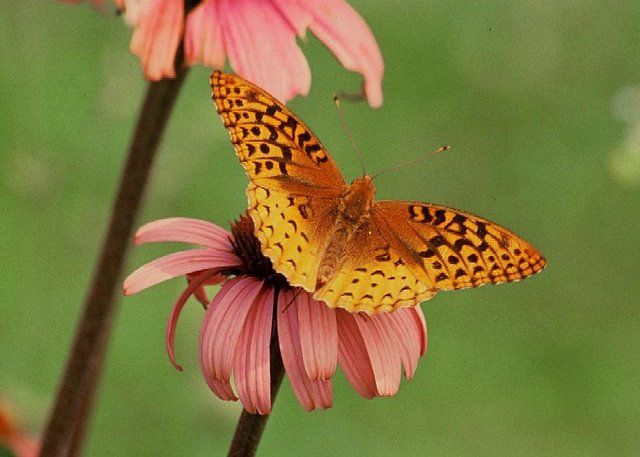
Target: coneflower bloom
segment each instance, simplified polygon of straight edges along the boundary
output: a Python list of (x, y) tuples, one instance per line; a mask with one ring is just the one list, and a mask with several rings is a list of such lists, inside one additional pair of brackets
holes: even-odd
[[(149, 223), (138, 230), (134, 240), (137, 245), (149, 242), (181, 242), (199, 245), (203, 247), (169, 254), (140, 267), (125, 280), (124, 291), (127, 296), (171, 278), (185, 275), (189, 284), (174, 305), (167, 325), (166, 344), (171, 362), (179, 369), (174, 356), (173, 343), (178, 317), (188, 298), (193, 295), (205, 305), (206, 311), (201, 329), (199, 347), (201, 368), (208, 386), (222, 400), (240, 400), (247, 411), (256, 414), (269, 414), (271, 410), (270, 385), (270, 342), (275, 331), (285, 371), (297, 398), (306, 411), (329, 408), (332, 404), (331, 379), (338, 364), (354, 388), (362, 397), (393, 396), (399, 388), (403, 366), (406, 378), (414, 376), (419, 358), (426, 352), (427, 338), (425, 319), (419, 307), (403, 308), (393, 313), (371, 316), (330, 308), (301, 289), (290, 287), (283, 276), (274, 271), (269, 260), (261, 254), (259, 242), (253, 235), (253, 223), (249, 217), (243, 215), (229, 232), (209, 222), (185, 218), (170, 218)], [(221, 284), (221, 288), (211, 301), (207, 297), (203, 286)]]
[[(126, 22), (134, 28), (130, 50), (140, 58), (146, 79), (153, 80), (175, 77), (174, 59), (180, 42), (184, 40), (185, 57), (187, 65), (199, 63), (215, 68), (222, 69), (226, 60), (238, 74), (264, 88), (280, 100), (288, 101), (298, 94), (306, 95), (310, 89), (311, 74), (307, 61), (295, 39), (305, 37), (307, 27), (329, 48), (344, 67), (363, 75), (365, 93), (371, 106), (378, 107), (382, 104), (381, 82), (383, 73), (383, 59), (373, 34), (361, 16), (344, 0), (209, 0), (184, 2), (186, 0), (113, 0), (117, 7), (124, 12)], [(196, 6), (189, 10), (185, 5)], [(66, 0), (74, 3), (79, 0)]]

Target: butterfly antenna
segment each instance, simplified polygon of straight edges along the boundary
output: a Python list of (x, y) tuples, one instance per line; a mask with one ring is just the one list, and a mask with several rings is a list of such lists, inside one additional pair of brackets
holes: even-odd
[(405, 168), (409, 166), (414, 165), (428, 158), (450, 149), (450, 146), (446, 145), (441, 147), (422, 156), (408, 162), (394, 166), (390, 168), (385, 169), (379, 172), (372, 176), (372, 180), (378, 177), (383, 174), (393, 171), (396, 171), (400, 169)]
[(363, 157), (359, 149), (356, 144), (350, 131), (341, 107), (339, 95), (335, 94), (332, 97), (340, 119), (342, 127), (346, 134), (352, 146), (356, 152), (360, 162), (363, 177), (366, 175)]

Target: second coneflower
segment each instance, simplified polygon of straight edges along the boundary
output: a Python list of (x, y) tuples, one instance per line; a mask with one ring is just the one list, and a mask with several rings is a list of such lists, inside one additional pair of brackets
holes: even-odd
[[(237, 73), (265, 88), (280, 100), (287, 101), (299, 94), (304, 96), (309, 92), (311, 84), (311, 71), (298, 41), (305, 38), (307, 28), (329, 49), (346, 69), (363, 74), (364, 80), (364, 93), (372, 107), (380, 107), (383, 98), (381, 85), (384, 68), (383, 59), (373, 33), (359, 13), (344, 0), (325, 0), (321, 2), (306, 0), (113, 0), (118, 9), (123, 12), (126, 22), (134, 28), (130, 49), (140, 59), (146, 78), (153, 81), (175, 77), (174, 59), (180, 43), (184, 43), (185, 63), (189, 66), (199, 63), (218, 69), (223, 68), (226, 60)], [(72, 3), (77, 3), (81, 0), (63, 0)]]
[[(271, 353), (279, 349), (286, 374), (301, 405), (306, 411), (329, 408), (332, 404), (331, 379), (338, 364), (354, 388), (362, 397), (390, 396), (396, 393), (401, 382), (402, 366), (407, 379), (414, 375), (419, 358), (426, 352), (427, 338), (425, 321), (420, 307), (404, 308), (392, 313), (371, 316), (328, 307), (303, 290), (289, 286), (284, 277), (274, 271), (269, 260), (262, 255), (250, 218), (242, 216), (229, 232), (209, 222), (185, 218), (170, 218), (149, 223), (138, 230), (135, 239), (136, 244), (151, 242), (181, 242), (199, 245), (204, 248), (177, 252), (155, 260), (139, 268), (125, 280), (124, 291), (127, 296), (171, 278), (185, 275), (189, 284), (175, 303), (167, 325), (166, 342), (168, 354), (173, 364), (179, 369), (174, 357), (173, 342), (178, 317), (188, 298), (193, 294), (207, 308), (200, 334), (199, 350), (202, 372), (209, 387), (220, 399), (232, 401), (240, 400), (247, 411), (254, 414), (269, 414), (271, 410)], [(207, 298), (204, 286), (221, 284), (221, 288), (211, 300)]]

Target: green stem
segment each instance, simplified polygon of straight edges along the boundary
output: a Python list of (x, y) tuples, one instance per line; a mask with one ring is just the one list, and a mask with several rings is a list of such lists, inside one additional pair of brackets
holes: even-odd
[(187, 69), (182, 68), (182, 54), (180, 50), (176, 59), (177, 77), (149, 83), (134, 135), (130, 145), (100, 256), (96, 264), (90, 288), (84, 302), (83, 309), (63, 376), (44, 432), (41, 456), (47, 457), (68, 455), (78, 453), (86, 431), (86, 422), (90, 416), (101, 373), (116, 307), (115, 293), (119, 288), (122, 270), (136, 218), (162, 135), (182, 84), (187, 73)]
[[(228, 457), (247, 457), (254, 456), (265, 428), (269, 415), (264, 415), (252, 414), (243, 409), (238, 422), (228, 453)], [(284, 368), (279, 348), (278, 341), (277, 330), (274, 317), (274, 325), (270, 345), (270, 353), (271, 399), (272, 409), (278, 391), (284, 376)]]

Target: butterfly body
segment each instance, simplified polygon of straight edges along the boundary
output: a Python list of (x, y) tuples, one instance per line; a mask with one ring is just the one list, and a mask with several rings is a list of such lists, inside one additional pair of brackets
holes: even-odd
[(364, 176), (347, 185), (333, 159), (305, 124), (278, 101), (260, 88), (236, 76), (215, 71), (211, 78), (214, 103), (228, 130), (237, 155), (251, 181), (247, 189), (250, 216), (263, 254), (271, 260), (275, 270), (284, 275), (292, 286), (300, 286), (331, 306), (370, 313), (389, 312), (403, 306), (412, 306), (432, 297), (437, 291), (477, 287), (485, 284), (518, 281), (543, 269), (547, 263), (538, 250), (512, 232), (486, 219), (447, 206), (407, 201), (374, 201), (375, 190), (371, 177)]
[(319, 263), (318, 274), (316, 285), (316, 290), (321, 289), (339, 268), (346, 248), (354, 234), (370, 221), (374, 200), (375, 189), (371, 177), (364, 176), (355, 180), (345, 188), (344, 195), (340, 201), (333, 234), (329, 237), (330, 241), (321, 255), (321, 259)]

